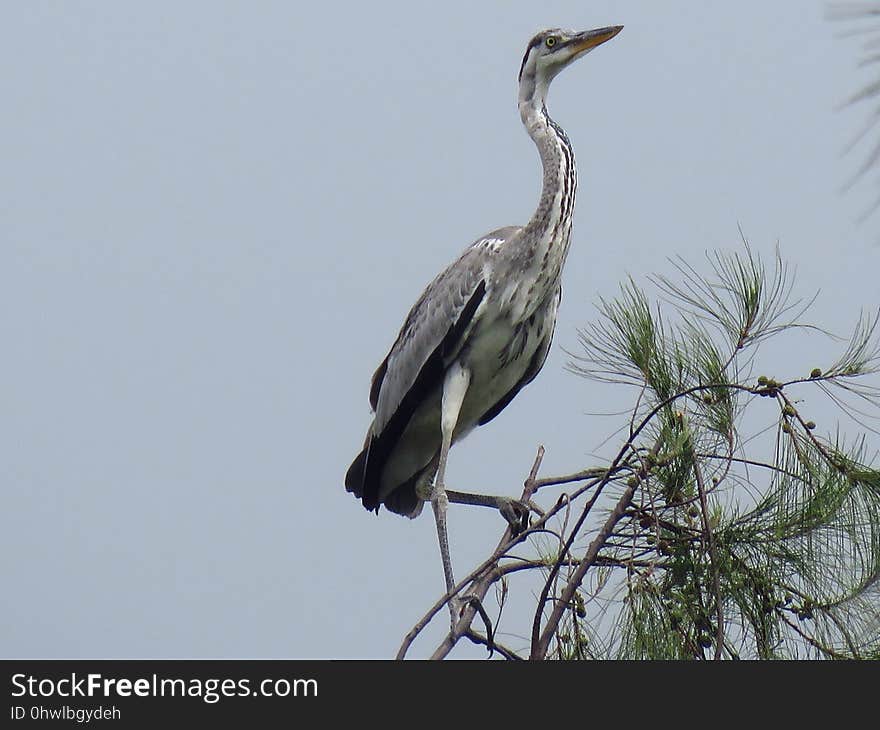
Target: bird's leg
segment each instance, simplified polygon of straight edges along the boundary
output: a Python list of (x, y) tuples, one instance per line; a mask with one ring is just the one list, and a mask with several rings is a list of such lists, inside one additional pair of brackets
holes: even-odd
[[(431, 502), (435, 517), (446, 585), (447, 593), (451, 593), (455, 585), (449, 549), (446, 519), (448, 499), (445, 487), (445, 473), (449, 450), (451, 446), (453, 434), (470, 381), (470, 373), (456, 362), (448, 371), (444, 381), (441, 408), (441, 448), (431, 498)], [(450, 600), (450, 613), (453, 626), (457, 620), (456, 609), (457, 601)]]
[(483, 506), (498, 509), (510, 526), (512, 534), (515, 537), (529, 528), (530, 505), (520, 500), (508, 497), (476, 494), (446, 490), (448, 502), (476, 506)]

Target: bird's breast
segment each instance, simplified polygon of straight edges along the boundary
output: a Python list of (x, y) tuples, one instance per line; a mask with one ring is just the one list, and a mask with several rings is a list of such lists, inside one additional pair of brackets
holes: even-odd
[(544, 327), (554, 324), (534, 316), (516, 323), (505, 317), (499, 317), (476, 328), (466, 351), (461, 354), (462, 364), (471, 372), (471, 380), (459, 420), (459, 427), (456, 431), (456, 439), (464, 436), (491, 409), (519, 384), (529, 366), (536, 351), (541, 345)]

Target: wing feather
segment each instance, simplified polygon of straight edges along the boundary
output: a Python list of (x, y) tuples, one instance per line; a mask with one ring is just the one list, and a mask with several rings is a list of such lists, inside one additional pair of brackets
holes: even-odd
[(486, 256), (486, 247), (497, 247), (518, 228), (510, 227), (495, 231), (469, 246), (459, 258), (431, 282), (411, 309), (387, 356), (376, 370), (371, 383), (370, 402), (375, 414), (363, 451), (355, 460), (346, 477), (346, 488), (362, 498), (365, 508), (372, 509), (378, 508), (382, 469), (421, 401), (442, 382), (446, 370), (458, 354), (465, 341), (474, 317), (485, 296), (486, 284), (483, 262)]
[[(457, 354), (460, 341), (445, 338), (458, 321), (480, 284), (485, 288), (483, 263), (487, 253), (486, 248), (500, 244), (519, 228), (507, 227), (492, 232), (470, 245), (459, 258), (430, 283), (412, 308), (386, 358), (375, 374), (370, 396), (376, 395), (374, 433), (381, 431), (415, 381), (428, 359), (440, 344), (445, 341), (445, 354), (446, 366)], [(459, 335), (465, 335), (467, 327), (459, 327)]]
[(485, 283), (481, 279), (471, 296), (459, 310), (444, 336), (425, 360), (413, 381), (379, 428), (375, 428), (383, 405), (383, 389), (395, 381), (395, 359), (389, 356), (383, 388), (378, 395), (379, 411), (368, 439), (366, 461), (364, 466), (362, 499), (365, 507), (372, 509), (378, 507), (381, 492), (381, 477), (384, 466), (416, 410), (426, 397), (442, 384), (445, 372), (451, 359), (458, 350), (466, 332), (485, 294)]

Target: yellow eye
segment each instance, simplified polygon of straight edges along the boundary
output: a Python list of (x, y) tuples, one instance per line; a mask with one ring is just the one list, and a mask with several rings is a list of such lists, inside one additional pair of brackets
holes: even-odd
[(551, 48), (556, 45), (558, 39), (554, 36), (549, 36), (545, 41), (545, 45), (549, 48)]

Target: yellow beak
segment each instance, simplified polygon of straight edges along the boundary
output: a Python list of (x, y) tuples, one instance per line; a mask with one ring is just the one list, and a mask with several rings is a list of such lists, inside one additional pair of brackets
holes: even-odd
[(623, 28), (623, 26), (612, 26), (583, 32), (574, 37), (569, 43), (569, 45), (573, 51), (575, 56), (580, 55), (602, 44), (616, 36)]

